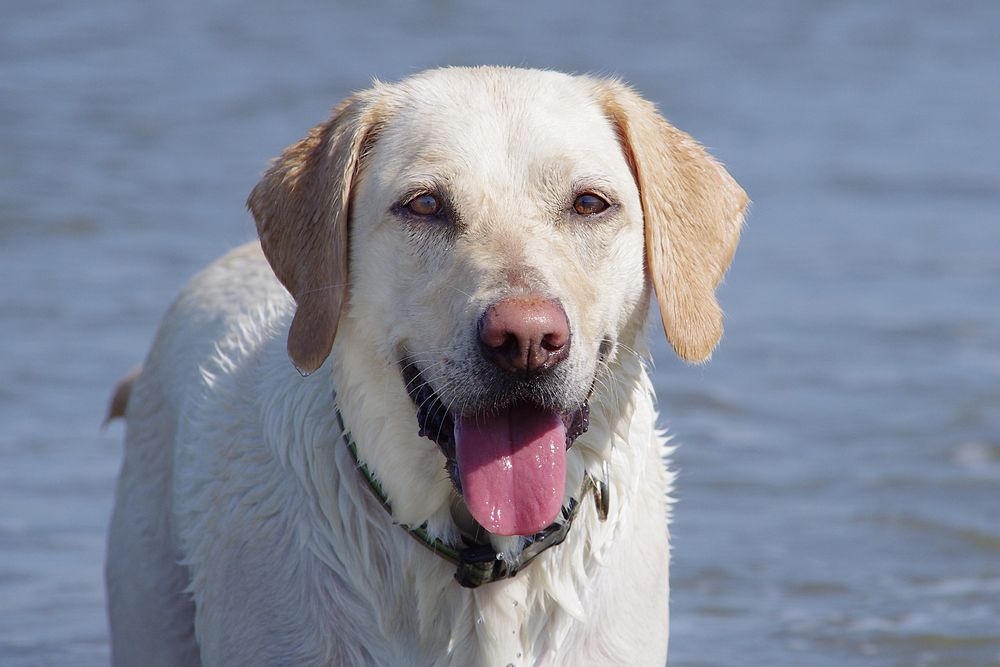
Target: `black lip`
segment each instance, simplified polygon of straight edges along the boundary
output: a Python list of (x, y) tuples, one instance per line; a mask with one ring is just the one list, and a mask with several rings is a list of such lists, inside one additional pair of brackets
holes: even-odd
[[(453, 485), (458, 493), (462, 493), (460, 476), (456, 458), (456, 446), (454, 438), (454, 418), (428, 383), (424, 380), (416, 363), (404, 356), (400, 363), (401, 374), (407, 391), (415, 407), (419, 436), (427, 438), (436, 443), (446, 459), (446, 470)], [(562, 415), (566, 428), (566, 449), (570, 448), (578, 437), (589, 429), (589, 402), (586, 398), (577, 409)]]
[(416, 409), (419, 435), (435, 442), (446, 458), (446, 467), (449, 477), (457, 491), (461, 494), (461, 482), (455, 454), (454, 421), (450, 413), (430, 386), (422, 377), (420, 371), (415, 362), (406, 361), (404, 356), (404, 360), (400, 362), (401, 372), (406, 389)]

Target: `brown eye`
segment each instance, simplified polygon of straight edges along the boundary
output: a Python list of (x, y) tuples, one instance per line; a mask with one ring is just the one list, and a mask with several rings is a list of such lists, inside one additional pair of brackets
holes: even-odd
[(412, 213), (418, 216), (425, 217), (433, 216), (439, 213), (441, 209), (441, 205), (438, 199), (434, 194), (426, 193), (416, 197), (406, 204), (406, 208)]
[(600, 196), (592, 193), (585, 193), (578, 196), (575, 200), (573, 206), (576, 213), (582, 215), (594, 215), (602, 212), (609, 208), (610, 204)]

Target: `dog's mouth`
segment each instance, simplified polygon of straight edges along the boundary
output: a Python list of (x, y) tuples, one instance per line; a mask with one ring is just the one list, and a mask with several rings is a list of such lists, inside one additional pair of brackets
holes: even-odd
[(558, 518), (564, 499), (566, 452), (589, 425), (589, 403), (585, 399), (576, 410), (560, 412), (525, 399), (514, 399), (502, 407), (469, 414), (454, 414), (448, 410), (415, 364), (404, 361), (401, 365), (403, 379), (416, 410), (419, 433), (436, 443), (446, 458), (446, 468), (453, 485), (462, 496), (469, 512), (478, 524), (495, 535), (533, 535), (547, 528)]

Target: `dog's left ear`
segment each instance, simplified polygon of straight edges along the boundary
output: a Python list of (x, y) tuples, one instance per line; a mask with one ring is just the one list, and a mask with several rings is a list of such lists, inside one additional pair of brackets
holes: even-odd
[(348, 291), (348, 219), (352, 186), (364, 148), (370, 141), (381, 113), (373, 101), (373, 90), (349, 98), (335, 108), (329, 120), (312, 129), (306, 137), (286, 149), (251, 192), (247, 204), (255, 219), (262, 248), (274, 272), (296, 301), (296, 312), (288, 334), (287, 349), (293, 364), (304, 375), (315, 371), (330, 354)]
[(722, 166), (688, 135), (669, 124), (657, 111), (654, 105), (643, 99), (630, 88), (615, 81), (599, 81), (598, 93), (606, 115), (614, 125), (638, 187), (643, 210), (647, 262), (667, 338), (678, 355), (689, 363), (706, 361), (722, 336), (722, 313), (714, 293), (731, 261), (738, 242), (748, 197)]

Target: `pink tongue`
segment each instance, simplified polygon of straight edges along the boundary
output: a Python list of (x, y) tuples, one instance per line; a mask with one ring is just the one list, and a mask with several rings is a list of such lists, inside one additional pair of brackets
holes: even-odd
[(515, 406), (492, 416), (460, 417), (455, 423), (456, 454), (465, 504), (476, 521), (490, 532), (499, 535), (531, 535), (549, 526), (557, 517), (563, 502), (565, 475), (565, 424), (558, 414), (526, 406)]

